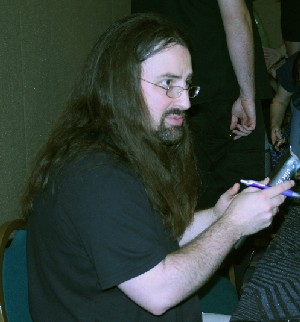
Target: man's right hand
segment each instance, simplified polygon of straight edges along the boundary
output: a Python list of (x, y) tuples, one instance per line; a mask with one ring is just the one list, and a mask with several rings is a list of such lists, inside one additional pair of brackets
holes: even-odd
[(295, 181), (287, 181), (283, 183), (264, 190), (250, 187), (244, 190), (235, 197), (228, 208), (223, 218), (230, 221), (233, 226), (241, 233), (241, 236), (250, 235), (270, 226), (275, 215), (278, 211), (278, 207), (284, 202), (285, 198), (281, 193), (293, 187)]

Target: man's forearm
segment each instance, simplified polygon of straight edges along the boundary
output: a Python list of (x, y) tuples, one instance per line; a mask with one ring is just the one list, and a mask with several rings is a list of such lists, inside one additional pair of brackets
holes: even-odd
[(214, 208), (209, 208), (211, 209), (202, 210), (195, 213), (193, 221), (190, 226), (188, 226), (179, 242), (179, 243), (181, 247), (189, 242), (199, 235), (202, 232), (214, 223), (219, 217), (214, 210)]
[(220, 218), (208, 229), (178, 250), (170, 254), (160, 263), (145, 274), (119, 285), (122, 290), (138, 304), (155, 315), (160, 315), (192, 294), (200, 287), (205, 284), (212, 275), (219, 267), (226, 256), (234, 244), (241, 236), (227, 218)]
[(251, 18), (247, 6), (243, 0), (218, 0), (222, 17), (227, 40), (227, 45), (232, 63), (240, 88), (242, 98), (254, 99), (255, 97), (254, 64), (254, 44), (253, 39)]
[(272, 102), (270, 106), (270, 123), (271, 127), (280, 127), (282, 124), (285, 115), (286, 109), (290, 101), (292, 95), (293, 94), (288, 92), (280, 85), (279, 84), (278, 90), (276, 94), (273, 98)]

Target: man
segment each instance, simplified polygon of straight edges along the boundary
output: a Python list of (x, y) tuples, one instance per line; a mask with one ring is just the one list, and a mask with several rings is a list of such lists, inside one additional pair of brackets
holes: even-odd
[(133, 15), (116, 22), (99, 38), (88, 59), (81, 78), (62, 117), (36, 161), (23, 198), (23, 212), (28, 221), (28, 253), (29, 292), (31, 313), (34, 321), (105, 321), (109, 322), (186, 321), (202, 321), (200, 306), (195, 293), (218, 267), (235, 242), (243, 235), (248, 235), (268, 226), (284, 198), (280, 193), (294, 185), (290, 181), (263, 191), (251, 188), (237, 194), (240, 185), (236, 184), (221, 197), (215, 207), (194, 215), (196, 201), (195, 166), (184, 113), (190, 106), (189, 98), (197, 95), (200, 88), (192, 85), (192, 64), (186, 41), (179, 31), (167, 21), (156, 15)]
[(214, 205), (222, 193), (235, 182), (241, 178), (250, 178), (259, 180), (265, 176), (265, 134), (262, 110), (260, 99), (271, 98), (271, 92), (258, 31), (255, 25), (252, 13), (252, 0), (194, 0), (189, 1), (181, 0), (131, 0), (132, 12), (155, 12), (165, 15), (175, 23), (189, 38), (192, 48), (193, 69), (195, 82), (201, 86), (201, 93), (193, 102), (193, 107), (190, 113), (191, 128), (194, 139), (199, 170), (201, 174), (202, 186), (198, 200), (198, 209), (205, 209)]

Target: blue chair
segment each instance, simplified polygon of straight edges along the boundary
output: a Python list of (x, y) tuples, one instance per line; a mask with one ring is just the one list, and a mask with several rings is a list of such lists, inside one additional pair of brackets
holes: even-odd
[(16, 219), (2, 224), (0, 227), (0, 302), (1, 308), (0, 321), (7, 322), (32, 322), (29, 311), (28, 296), (28, 284), (26, 260), (26, 225), (24, 221), (20, 219)]

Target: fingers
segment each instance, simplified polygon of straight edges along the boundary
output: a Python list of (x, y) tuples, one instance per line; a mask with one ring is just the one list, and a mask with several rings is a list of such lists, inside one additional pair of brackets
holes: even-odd
[(251, 133), (254, 129), (253, 127), (249, 127), (238, 125), (237, 126), (238, 130), (243, 133), (247, 134), (247, 135)]
[(287, 190), (292, 188), (294, 185), (294, 181), (292, 180), (288, 181), (286, 181), (282, 183), (271, 187), (262, 191), (268, 198), (274, 198), (277, 196), (281, 196), (281, 193)]
[(285, 136), (284, 138), (281, 131), (281, 128), (277, 127), (273, 127), (271, 131), (271, 139), (272, 145), (273, 145), (275, 150), (279, 151), (279, 147), (286, 142)]
[(282, 133), (281, 128), (277, 127), (275, 127), (271, 129), (271, 134), (273, 135), (278, 139), (282, 139), (283, 137)]
[(274, 207), (272, 210), (273, 217), (276, 216), (279, 211), (279, 207)]
[(253, 129), (252, 127), (248, 127), (242, 126), (239, 124), (237, 124), (236, 127), (236, 129), (232, 130), (232, 133), (235, 134), (234, 139), (235, 140), (239, 139), (239, 138), (247, 136), (252, 133)]
[(256, 192), (260, 191), (260, 189), (255, 187), (248, 187), (244, 189), (241, 193)]
[[(270, 200), (270, 205), (272, 208), (272, 212), (273, 212), (275, 208), (275, 210), (285, 201), (286, 197), (280, 194), (276, 196), (271, 199)], [(275, 211), (274, 216), (276, 213)]]
[(230, 126), (230, 130), (234, 130), (236, 127), (238, 123), (238, 118), (236, 116), (232, 115), (231, 123)]
[(239, 183), (235, 183), (231, 188), (226, 191), (226, 195), (227, 193), (230, 198), (231, 198), (235, 196), (238, 192), (240, 188), (240, 184)]
[(276, 142), (276, 144), (274, 146), (275, 150), (279, 151), (280, 147), (286, 142), (285, 138), (282, 139)]
[(230, 200), (234, 198), (234, 197), (238, 192), (240, 188), (240, 184), (239, 183), (235, 183), (232, 187), (227, 190), (221, 197), (222, 197), (227, 200)]
[(262, 184), (267, 185), (268, 185), (269, 181), (270, 183), (270, 179), (271, 178), (267, 177), (265, 179), (261, 181)]
[(253, 130), (247, 129), (246, 128), (239, 126), (241, 125), (237, 125), (237, 129), (235, 129), (231, 132), (236, 134), (238, 135), (245, 136), (249, 135), (252, 131)]

